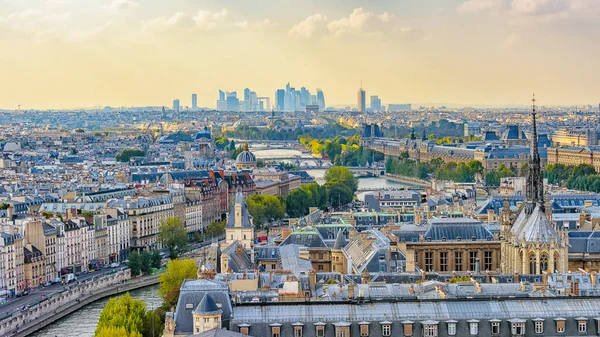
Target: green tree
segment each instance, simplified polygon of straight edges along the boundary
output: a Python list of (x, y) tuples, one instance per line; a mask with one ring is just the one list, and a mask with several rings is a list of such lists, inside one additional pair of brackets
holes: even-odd
[(104, 329), (109, 328), (124, 328), (129, 333), (139, 333), (141, 334), (144, 329), (144, 319), (146, 314), (145, 305), (141, 300), (134, 300), (128, 293), (124, 295), (116, 298), (111, 298), (100, 314), (96, 331), (97, 334)]
[(181, 285), (185, 279), (197, 279), (197, 268), (195, 260), (191, 259), (182, 259), (180, 260), (172, 260), (167, 264), (166, 271), (159, 276), (159, 293), (163, 299), (163, 302), (169, 307), (176, 306), (179, 295)]
[(156, 337), (161, 336), (164, 330), (164, 326), (161, 319), (160, 315), (156, 311), (148, 310), (144, 318), (143, 331), (142, 330), (143, 337)]
[(158, 269), (162, 266), (161, 265), (162, 258), (158, 250), (154, 250), (151, 256), (151, 267), (154, 268)]
[(141, 150), (137, 149), (124, 149), (120, 154), (116, 156), (116, 160), (120, 162), (129, 162), (131, 158), (136, 157), (140, 157), (145, 156), (145, 152)]
[(136, 331), (132, 332), (128, 332), (124, 327), (118, 327), (106, 326), (108, 327), (97, 328), (95, 333), (95, 337), (113, 337), (117, 336), (122, 337), (142, 337), (144, 336), (140, 333)]
[(330, 185), (341, 184), (346, 186), (350, 188), (352, 194), (356, 192), (358, 188), (358, 180), (348, 168), (339, 166), (336, 166), (331, 168), (326, 171), (325, 176), (326, 185)]
[(132, 276), (136, 276), (140, 274), (141, 270), (141, 263), (140, 256), (137, 251), (134, 250), (134, 251), (130, 253), (128, 258), (129, 262), (128, 261), (128, 266), (131, 270), (131, 272)]
[(272, 220), (277, 220), (282, 219), (285, 215), (285, 204), (276, 196), (255, 194), (246, 199), (249, 213), (252, 215), (255, 226), (260, 227)]
[(352, 202), (354, 193), (348, 185), (341, 183), (337, 182), (335, 183), (331, 183), (327, 184), (328, 193), (329, 197), (329, 204), (335, 207), (340, 207), (349, 203)]
[(341, 154), (342, 150), (342, 147), (340, 143), (334, 142), (327, 140), (329, 141), (326, 141), (324, 146), (323, 153), (331, 159), (333, 159), (337, 156)]
[(328, 195), (327, 188), (316, 183), (312, 183), (303, 186), (290, 192), (290, 193), (286, 198), (286, 211), (289, 216), (293, 218), (299, 217), (307, 215), (310, 207), (318, 207), (324, 211), (328, 204)]
[(171, 217), (162, 222), (159, 228), (158, 238), (162, 245), (169, 249), (170, 257), (171, 259), (175, 259), (188, 249), (189, 245), (189, 238), (182, 222), (179, 218)]
[(151, 271), (151, 254), (147, 251), (145, 250), (141, 253), (140, 258), (140, 270), (142, 274), (144, 274), (149, 275)]
[(226, 223), (224, 222), (226, 221), (213, 221), (207, 226), (206, 233), (212, 236), (217, 236), (223, 233), (224, 233)]

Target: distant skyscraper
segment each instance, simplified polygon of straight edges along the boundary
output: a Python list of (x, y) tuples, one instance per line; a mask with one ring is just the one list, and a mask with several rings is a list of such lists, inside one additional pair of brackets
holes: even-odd
[(232, 93), (227, 93), (226, 97), (227, 105), (227, 110), (230, 111), (239, 111), (240, 109), (239, 99), (237, 97), (237, 93), (235, 92), (230, 92)]
[(221, 111), (225, 111), (228, 110), (227, 107), (227, 102), (225, 98), (225, 92), (221, 90), (219, 90), (219, 98), (217, 101), (217, 110)]
[(377, 111), (381, 111), (381, 99), (376, 95), (374, 95), (370, 97), (370, 106), (372, 110)]
[(175, 112), (179, 112), (180, 110), (180, 103), (179, 99), (175, 99), (174, 101), (173, 99), (173, 109)]
[(360, 112), (365, 112), (366, 110), (366, 94), (365, 90), (361, 87), (358, 92), (357, 95), (357, 110)]
[(283, 89), (278, 89), (275, 94), (275, 106), (277, 111), (284, 111), (285, 107), (285, 90)]
[(318, 104), (321, 111), (323, 111), (325, 108), (325, 100), (323, 92), (321, 89), (317, 89), (317, 104)]
[(192, 94), (192, 110), (195, 111), (196, 111), (198, 107), (197, 102), (197, 94)]

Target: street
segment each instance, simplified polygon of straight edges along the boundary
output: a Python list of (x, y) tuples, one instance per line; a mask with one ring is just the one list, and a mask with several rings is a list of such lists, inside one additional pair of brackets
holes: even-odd
[(36, 303), (42, 300), (42, 295), (48, 297), (52, 294), (59, 293), (64, 290), (65, 286), (73, 287), (79, 282), (84, 282), (94, 277), (99, 277), (117, 270), (125, 266), (121, 266), (122, 267), (104, 269), (91, 273), (78, 276), (76, 281), (66, 285), (60, 284), (55, 284), (48, 287), (31, 289), (29, 290), (29, 294), (20, 298), (16, 297), (10, 299), (8, 304), (0, 306), (0, 317), (7, 315), (19, 310), (25, 306), (29, 306), (33, 303)]

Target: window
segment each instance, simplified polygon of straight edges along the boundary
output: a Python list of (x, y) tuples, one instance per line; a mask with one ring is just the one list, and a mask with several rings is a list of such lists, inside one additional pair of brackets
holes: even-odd
[(516, 322), (512, 323), (512, 335), (515, 336), (521, 336), (525, 334), (525, 323), (519, 322)]
[(491, 325), (491, 330), (492, 334), (496, 335), (500, 334), (500, 322), (492, 322)]
[(319, 337), (324, 337), (325, 335), (325, 327), (323, 326), (316, 326), (316, 336)]
[(387, 324), (383, 324), (385, 325), (382, 325), (382, 336), (391, 336), (391, 325)]
[(463, 269), (463, 253), (461, 252), (455, 252), (455, 271), (462, 271)]
[(350, 337), (349, 331), (349, 327), (338, 327), (340, 326), (336, 327), (336, 333), (335, 337)]
[(472, 271), (476, 271), (476, 264), (478, 256), (478, 252), (474, 251), (470, 252), (469, 253), (469, 270)]
[(318, 265), (318, 269), (319, 271), (323, 271), (323, 265)]
[(491, 271), (493, 268), (492, 262), (493, 260), (493, 251), (485, 251), (484, 254), (484, 269), (487, 271)]
[(542, 271), (547, 271), (549, 266), (548, 260), (549, 260), (547, 255), (546, 254), (542, 254), (540, 258), (540, 273), (544, 272)]
[(534, 256), (533, 254), (529, 256), (529, 274), (537, 274), (536, 261), (537, 263), (535, 255)]
[(440, 252), (440, 271), (443, 272), (447, 272), (448, 270), (448, 252)]
[(476, 322), (470, 322), (469, 325), (469, 330), (471, 335), (477, 335), (478, 333), (478, 323)]
[(369, 325), (367, 324), (361, 324), (360, 327), (360, 336), (363, 337), (368, 337), (369, 335)]
[(426, 337), (437, 337), (438, 335), (438, 326), (434, 324), (426, 324), (425, 326), (424, 324), (423, 336)]
[(558, 320), (557, 319), (556, 324), (557, 333), (564, 333), (565, 331), (565, 321), (563, 320)]
[(587, 321), (579, 321), (578, 324), (578, 332), (581, 333), (585, 333), (587, 330)]
[(302, 337), (303, 335), (303, 327), (301, 326), (294, 326), (294, 337)]
[(542, 334), (544, 331), (544, 321), (535, 321), (535, 333), (540, 334)]
[(456, 323), (452, 322), (454, 323), (448, 323), (447, 328), (448, 332), (448, 336), (449, 335), (453, 336), (456, 335)]
[(425, 270), (429, 272), (429, 271), (433, 271), (433, 252), (425, 252)]
[(321, 253), (319, 253), (318, 257), (319, 255), (318, 259), (319, 257), (319, 260), (323, 260), (324, 258), (323, 254)]
[(280, 337), (280, 326), (273, 326), (272, 328), (271, 326), (272, 333), (272, 337)]
[(209, 323), (210, 319), (211, 318), (204, 318), (204, 323)]

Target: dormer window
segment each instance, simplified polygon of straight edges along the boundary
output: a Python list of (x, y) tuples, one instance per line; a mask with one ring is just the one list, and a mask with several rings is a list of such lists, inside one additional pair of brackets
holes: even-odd
[(478, 327), (479, 321), (477, 320), (470, 320), (468, 321), (469, 327), (469, 334), (472, 335), (478, 335)]

